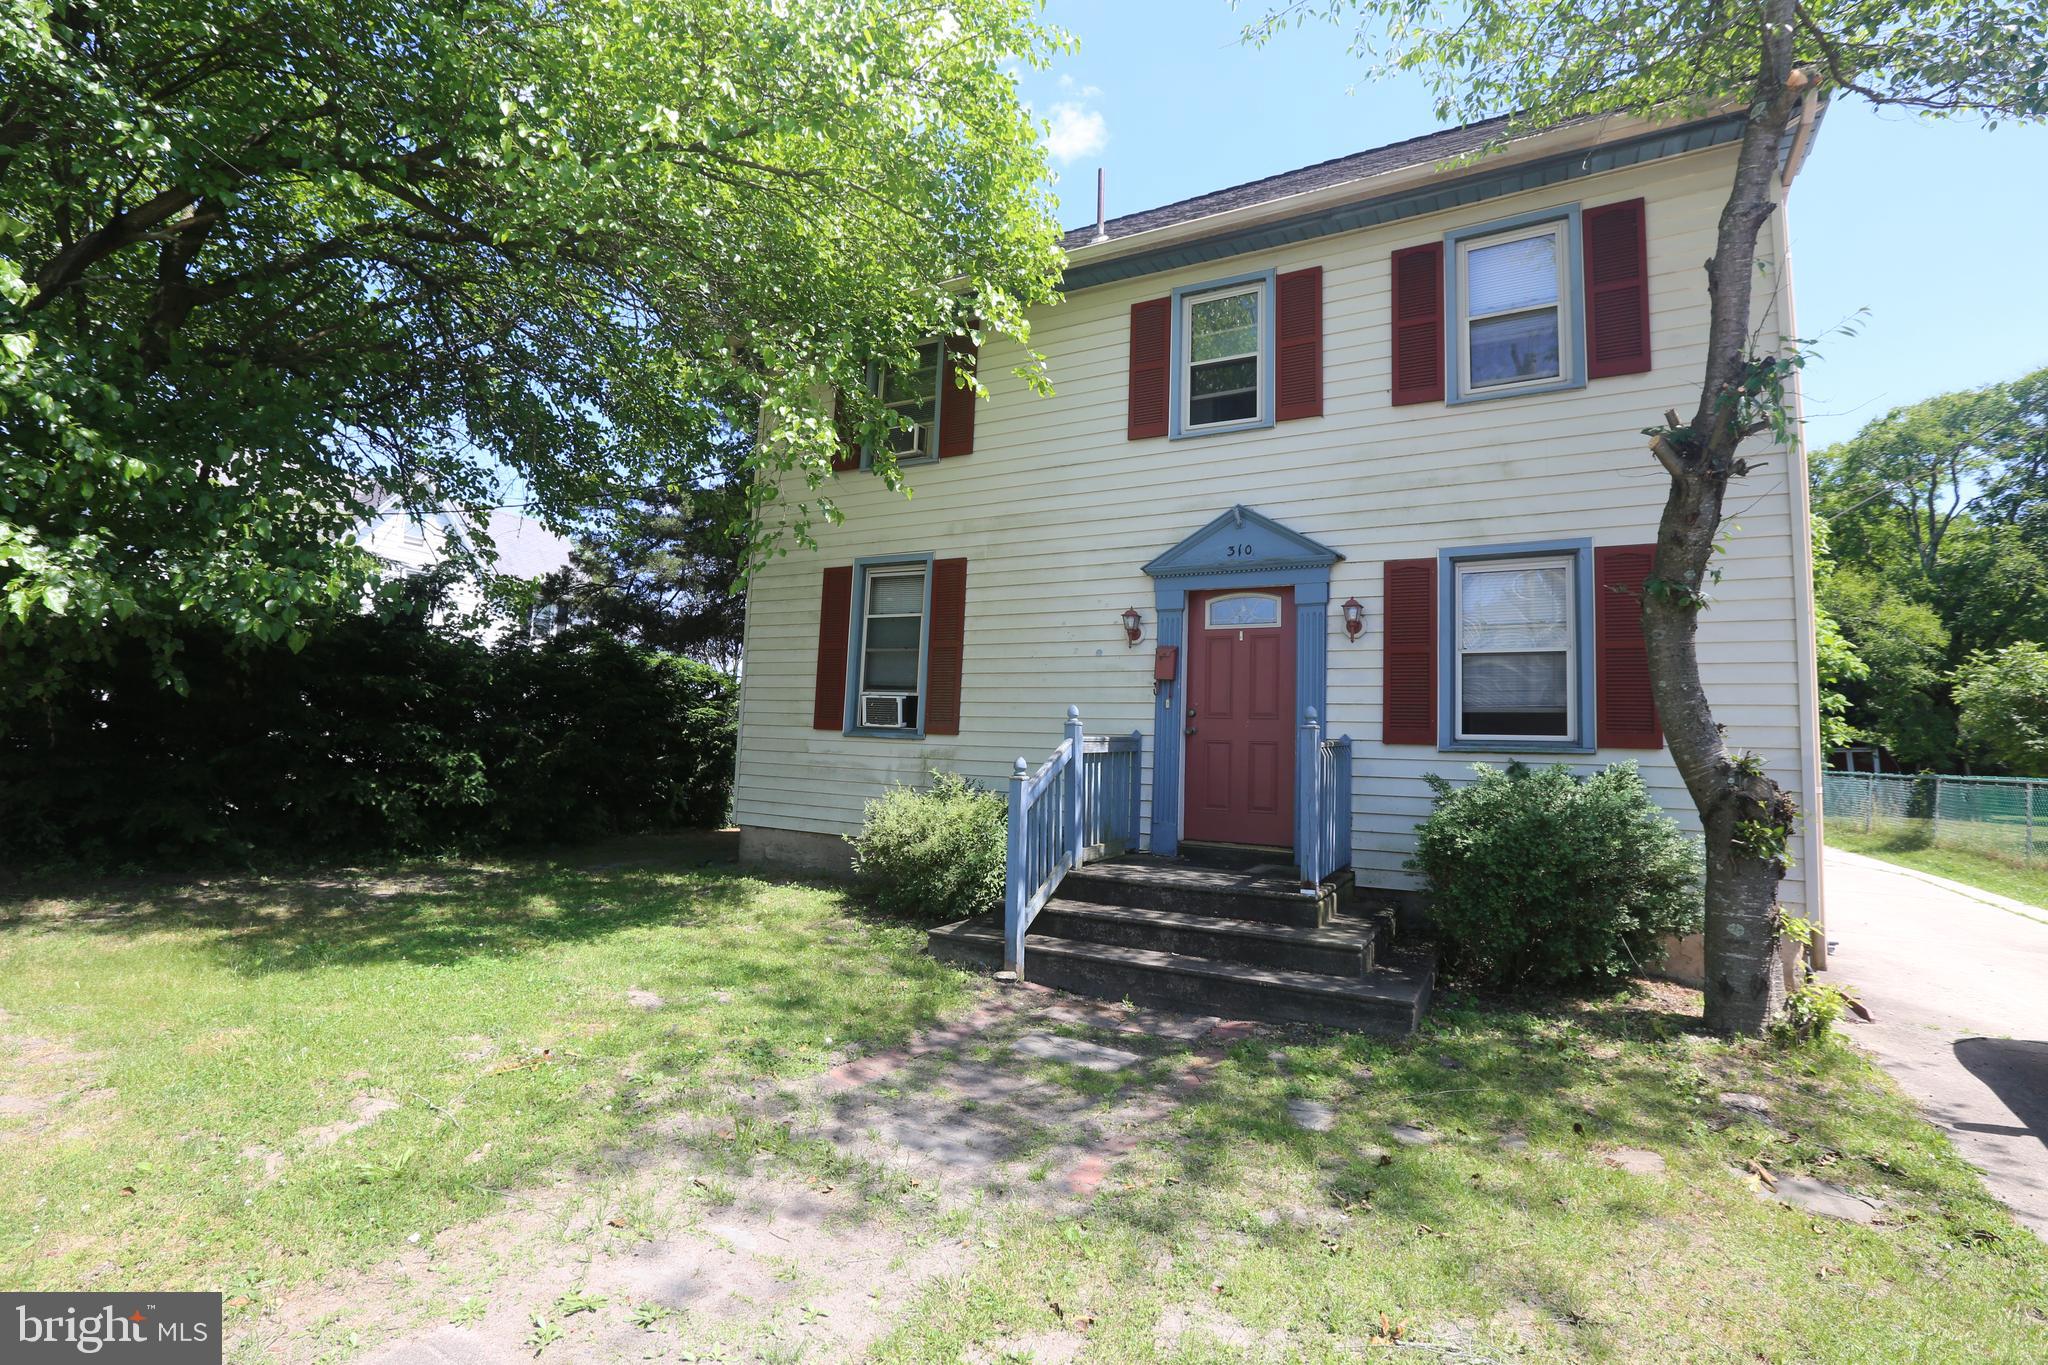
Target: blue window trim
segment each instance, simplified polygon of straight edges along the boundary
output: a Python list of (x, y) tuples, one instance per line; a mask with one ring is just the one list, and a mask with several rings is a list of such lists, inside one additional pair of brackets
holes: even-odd
[[(846, 687), (845, 736), (896, 740), (923, 740), (925, 736), (925, 701), (928, 695), (929, 639), (931, 620), (932, 566), (935, 557), (932, 552), (917, 552), (860, 558), (855, 560)], [(859, 712), (859, 693), (869, 576), (873, 569), (921, 565), (924, 572), (924, 593), (919, 635), (918, 720), (914, 728), (903, 729), (878, 729), (863, 727), (856, 723)]]
[[(930, 452), (912, 459), (897, 461), (897, 468), (912, 468), (938, 462), (941, 424), (943, 420), (943, 385), (947, 381), (946, 364), (949, 350), (942, 339), (938, 344), (937, 368)], [(866, 369), (866, 382), (870, 394), (879, 400), (883, 366), (871, 360)], [(860, 468), (867, 471), (874, 468), (874, 443), (864, 441), (861, 448)]]
[[(1587, 374), (1581, 234), (1581, 205), (1573, 203), (1525, 213), (1444, 233), (1445, 343), (1446, 404), (1452, 405), (1503, 400), (1584, 388)], [(1561, 358), (1565, 373), (1553, 383), (1493, 391), (1466, 392), (1464, 384), (1458, 246), (1471, 240), (1554, 222), (1564, 222), (1565, 281), (1562, 305), (1570, 319), (1571, 341)]]
[[(1439, 751), (1469, 753), (1554, 753), (1583, 754), (1596, 752), (1595, 669), (1592, 662), (1594, 593), (1591, 538), (1439, 549), (1438, 554), (1438, 605)], [(1578, 734), (1561, 740), (1458, 740), (1456, 719), (1456, 568), (1463, 562), (1558, 556), (1571, 557), (1574, 608), (1574, 658), (1577, 675), (1570, 683), (1576, 689)]]
[[(1171, 294), (1169, 440), (1180, 440), (1270, 428), (1275, 425), (1275, 322), (1273, 311), (1276, 270), (1267, 269), (1175, 288)], [(1184, 431), (1182, 425), (1183, 392), (1188, 351), (1183, 322), (1184, 298), (1243, 286), (1249, 284), (1261, 285), (1260, 324), (1261, 337), (1260, 396), (1260, 417), (1255, 421), (1201, 426)]]

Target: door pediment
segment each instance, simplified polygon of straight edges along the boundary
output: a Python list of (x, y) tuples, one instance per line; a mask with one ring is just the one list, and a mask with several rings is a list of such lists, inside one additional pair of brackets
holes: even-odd
[(1144, 566), (1144, 572), (1155, 579), (1172, 579), (1223, 574), (1267, 574), (1329, 567), (1344, 556), (1248, 507), (1236, 505)]

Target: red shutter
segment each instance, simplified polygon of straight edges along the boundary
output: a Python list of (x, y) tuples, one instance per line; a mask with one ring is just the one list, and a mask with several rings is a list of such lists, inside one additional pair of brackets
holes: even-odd
[(861, 458), (860, 444), (857, 433), (845, 412), (843, 397), (835, 394), (833, 412), (834, 431), (838, 441), (832, 460), (832, 468), (836, 473), (859, 469)]
[(1651, 687), (1642, 622), (1643, 587), (1653, 564), (1654, 545), (1596, 547), (1594, 557), (1597, 677), (1597, 741), (1599, 748), (1654, 749), (1662, 747), (1663, 739)]
[(953, 338), (947, 347), (951, 363), (942, 366), (940, 377), (938, 456), (943, 459), (972, 454), (977, 401), (973, 390), (955, 383), (955, 369), (970, 375), (976, 371), (977, 347), (970, 338)]
[(1316, 266), (1277, 275), (1276, 281), (1277, 421), (1322, 416), (1322, 267)]
[(961, 558), (934, 560), (924, 719), (924, 729), (928, 735), (959, 735), (966, 601), (967, 559)]
[(1438, 719), (1436, 676), (1437, 640), (1437, 564), (1433, 558), (1387, 561), (1384, 566), (1383, 690), (1383, 742), (1389, 744), (1436, 744)]
[(853, 570), (849, 565), (824, 569), (820, 605), (813, 724), (814, 729), (840, 731), (845, 728), (845, 687), (848, 668), (848, 641), (852, 601)]
[(1392, 255), (1392, 404), (1397, 405), (1442, 401), (1445, 397), (1443, 307), (1443, 246), (1438, 242), (1395, 251)]
[(1170, 297), (1133, 304), (1131, 309), (1127, 425), (1127, 439), (1134, 440), (1168, 435), (1171, 306)]
[(1585, 210), (1582, 223), (1589, 379), (1650, 371), (1651, 367), (1649, 298), (1644, 199), (1638, 199)]

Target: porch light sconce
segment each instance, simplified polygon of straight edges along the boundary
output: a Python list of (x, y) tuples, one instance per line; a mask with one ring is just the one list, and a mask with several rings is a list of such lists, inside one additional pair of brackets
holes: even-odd
[(1346, 601), (1342, 605), (1345, 632), (1350, 640), (1355, 642), (1360, 636), (1364, 628), (1364, 607), (1355, 597)]
[(1135, 608), (1127, 608), (1120, 618), (1127, 640), (1127, 647), (1135, 647), (1142, 637), (1142, 617)]

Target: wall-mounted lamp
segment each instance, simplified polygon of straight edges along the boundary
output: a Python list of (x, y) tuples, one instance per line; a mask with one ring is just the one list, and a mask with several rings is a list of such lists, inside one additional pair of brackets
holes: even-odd
[(1363, 632), (1365, 611), (1363, 605), (1355, 598), (1351, 598), (1342, 604), (1344, 628), (1348, 638), (1353, 641), (1357, 640)]
[(1127, 608), (1120, 618), (1127, 640), (1127, 647), (1135, 647), (1142, 637), (1142, 617), (1135, 608)]

